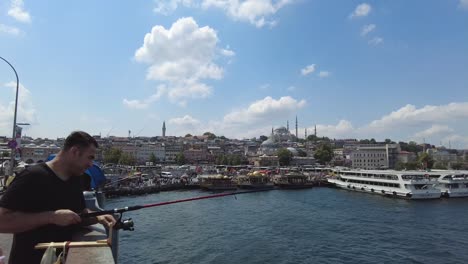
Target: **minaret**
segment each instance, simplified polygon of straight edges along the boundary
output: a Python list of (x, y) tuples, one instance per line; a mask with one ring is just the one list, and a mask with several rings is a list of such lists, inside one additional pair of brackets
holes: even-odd
[(305, 128), (305, 139), (307, 139), (307, 128)]
[(296, 120), (295, 125), (296, 133), (295, 134), (297, 139), (298, 137), (298, 127), (297, 114), (296, 116)]
[(162, 136), (165, 137), (166, 133), (166, 128), (165, 121), (163, 121), (162, 132)]
[(314, 134), (316, 138), (317, 136), (317, 131), (316, 124), (314, 128)]
[(132, 137), (131, 136), (131, 130), (128, 130), (128, 138)]
[(272, 126), (271, 135), (273, 135), (274, 134), (274, 130)]
[(289, 120), (287, 120), (287, 130), (289, 133)]

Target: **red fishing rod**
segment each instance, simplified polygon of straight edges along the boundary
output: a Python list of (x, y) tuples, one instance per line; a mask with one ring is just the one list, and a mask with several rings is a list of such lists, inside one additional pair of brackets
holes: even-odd
[(259, 189), (257, 190), (246, 191), (238, 192), (233, 192), (204, 196), (190, 198), (164, 202), (142, 205), (137, 205), (100, 211), (80, 214), (80, 218), (86, 218), (98, 216), (108, 214), (120, 214), (119, 220), (118, 220), (115, 228), (120, 229), (129, 230), (133, 230), (133, 223), (131, 219), (121, 222), (122, 214), (125, 212), (138, 210), (146, 208), (161, 206), (178, 203), (188, 202), (198, 200), (217, 198), (228, 196), (232, 196), (242, 194), (261, 192), (272, 190), (273, 189)]

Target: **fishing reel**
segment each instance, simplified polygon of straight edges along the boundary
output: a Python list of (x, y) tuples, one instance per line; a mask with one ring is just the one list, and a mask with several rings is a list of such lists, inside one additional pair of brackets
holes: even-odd
[(122, 221), (123, 213), (120, 213), (117, 221), (114, 227), (116, 230), (120, 229), (128, 231), (134, 231), (134, 223), (132, 219), (133, 218), (123, 219)]

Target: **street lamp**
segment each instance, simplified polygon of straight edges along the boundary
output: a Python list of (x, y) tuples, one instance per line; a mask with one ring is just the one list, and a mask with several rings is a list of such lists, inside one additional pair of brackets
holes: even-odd
[[(7, 63), (13, 70), (15, 74), (17, 83), (16, 88), (15, 106), (14, 113), (13, 128), (12, 137), (12, 141), (16, 142), (16, 128), (17, 108), (18, 101), (19, 83), (19, 78), (17, 73), (15, 69), (12, 65), (12, 64), (7, 61), (7, 60), (0, 56), (0, 60), (1, 59)], [(9, 174), (10, 176), (13, 172), (14, 166), (14, 161), (16, 145), (14, 149), (13, 147), (11, 151), (10, 164), (10, 170)], [(13, 142), (12, 145), (14, 145)]]

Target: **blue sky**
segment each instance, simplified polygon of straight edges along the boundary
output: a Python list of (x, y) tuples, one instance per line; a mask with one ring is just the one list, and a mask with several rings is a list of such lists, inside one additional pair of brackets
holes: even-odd
[[(468, 0), (370, 1), (313, 0), (245, 0), (97, 1), (48, 1), (47, 5), (34, 1), (2, 0), (0, 4), (0, 55), (10, 61), (18, 71), (21, 82), (18, 122), (30, 122), (24, 133), (34, 137), (63, 137), (77, 128), (94, 134), (126, 136), (131, 129), (132, 135), (147, 136), (161, 135), (162, 121), (166, 121), (167, 135), (201, 134), (206, 131), (234, 138), (247, 138), (269, 134), (271, 127), (285, 126), (288, 119), (292, 131), (296, 114), (299, 121), (299, 136), (303, 138), (305, 128), (311, 134), (316, 124), (318, 136), (337, 138), (369, 138), (424, 142), (468, 149)], [(0, 135), (11, 135), (15, 81), (12, 70), (3, 61), (0, 65)]]

